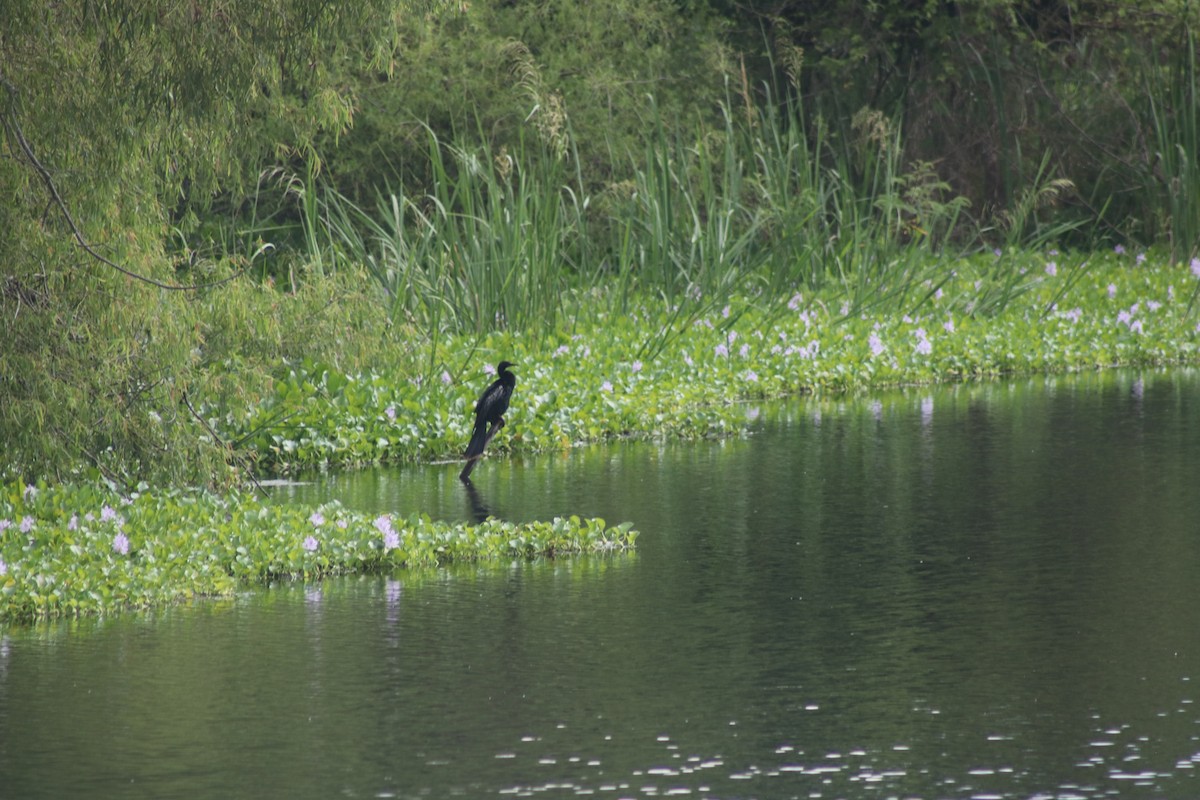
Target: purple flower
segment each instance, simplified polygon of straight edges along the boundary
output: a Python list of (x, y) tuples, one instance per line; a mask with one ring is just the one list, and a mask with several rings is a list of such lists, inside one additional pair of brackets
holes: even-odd
[(444, 370), (443, 371), (440, 377), (441, 380), (444, 385), (450, 385), (452, 381), (452, 377), (448, 371)]
[(385, 410), (385, 415), (389, 421), (394, 421), (396, 417), (396, 411), (394, 406), (389, 405)]
[(930, 355), (932, 351), (932, 347), (924, 328), (919, 328), (913, 333), (917, 339), (916, 352), (921, 355)]
[(689, 367), (693, 367), (694, 365), (693, 359), (685, 352), (683, 352), (682, 357), (685, 364)]
[(382, 548), (385, 552), (399, 547), (399, 536), (397, 532), (393, 530), (389, 530), (383, 534)]
[(495, 367), (490, 364), (484, 364), (483, 370), (486, 375), (493, 375), (496, 371)]
[(558, 358), (569, 354), (569, 347), (565, 344), (560, 346), (553, 352), (553, 357)]
[(1190, 262), (1190, 269), (1192, 273), (1196, 278), (1200, 279), (1200, 258), (1192, 258)]
[(1047, 275), (1051, 276), (1055, 276), (1057, 273), (1057, 264), (1053, 261), (1051, 261), (1046, 264), (1045, 271)]
[(788, 308), (793, 311), (798, 311), (803, 301), (802, 294), (797, 293), (788, 301)]
[(1074, 323), (1078, 323), (1082, 316), (1082, 310), (1079, 306), (1067, 312), (1063, 315)]
[(383, 537), (382, 545), (385, 552), (399, 546), (399, 537), (397, 532), (393, 529), (391, 518), (387, 515), (380, 515), (374, 522), (374, 526), (382, 533)]
[(20, 523), (20, 531), (23, 533), (28, 533), (35, 525), (35, 519), (31, 516), (25, 516)]
[(752, 370), (748, 370), (745, 374), (745, 379), (750, 382), (757, 382), (759, 378), (757, 374)]
[(727, 346), (723, 343), (717, 345), (714, 349), (715, 355), (718, 357), (728, 357), (729, 352)]
[(105, 505), (102, 509), (100, 519), (102, 523), (116, 520), (117, 516), (116, 512), (112, 507)]
[(1141, 319), (1135, 320), (1130, 324), (1130, 331), (1136, 333), (1141, 334), (1144, 332), (1143, 327), (1143, 323)]
[(6, 575), (8, 570), (7, 565), (2, 558), (0, 560), (0, 576)]
[(633, 373), (638, 373), (643, 369), (643, 364), (640, 360), (636, 360), (632, 363), (631, 368)]
[(873, 332), (869, 335), (868, 342), (871, 353), (873, 357), (878, 357), (884, 353), (885, 348), (880, 338), (877, 333)]
[(307, 551), (312, 552), (316, 550), (318, 546), (318, 541), (311, 535), (304, 539), (302, 547)]
[(0, 532), (2, 532), (12, 525), (12, 521), (8, 519), (0, 519)]
[(38, 489), (33, 485), (26, 485), (23, 490), (23, 497), (28, 500), (31, 497), (36, 496)]
[(850, 312), (850, 305), (849, 301), (843, 301), (840, 308), (840, 315), (844, 317), (848, 316)]
[(600, 390), (603, 392), (613, 392), (613, 385), (610, 381), (606, 380), (601, 384)]
[(728, 318), (730, 314), (730, 306), (726, 305), (722, 311), (722, 318)]
[(78, 529), (78, 514), (73, 514), (69, 521), (67, 525), (67, 530), (74, 531)]
[(1153, 312), (1158, 310), (1162, 306), (1161, 302), (1153, 300), (1147, 301), (1147, 307), (1149, 311)]
[(1145, 262), (1146, 258), (1146, 253), (1142, 252), (1137, 255), (1136, 259), (1136, 263), (1140, 265)]
[(1110, 283), (1107, 287), (1107, 295), (1109, 299), (1115, 298), (1117, 292), (1117, 288), (1115, 284)]
[(750, 349), (748, 344), (743, 344), (740, 349), (739, 352), (740, 357), (745, 358), (749, 356)]
[(1117, 316), (1117, 322), (1120, 324), (1130, 325), (1132, 318), (1132, 314), (1128, 310), (1122, 309)]
[(955, 333), (955, 326), (952, 318), (948, 318), (943, 324), (944, 330), (948, 333)]
[(1126, 253), (1125, 247), (1121, 244), (1117, 244), (1114, 248), (1114, 253), (1120, 255)]
[(317, 527), (325, 523), (325, 519), (322, 514), (318, 511), (314, 511), (309, 518), (310, 523), (315, 527)]
[(114, 551), (122, 555), (127, 555), (129, 551), (129, 541), (126, 535), (122, 532), (118, 532), (113, 538), (112, 545)]

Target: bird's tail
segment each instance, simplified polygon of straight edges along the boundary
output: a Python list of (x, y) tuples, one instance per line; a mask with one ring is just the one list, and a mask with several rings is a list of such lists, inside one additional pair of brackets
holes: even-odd
[(475, 427), (474, 431), (463, 457), (468, 460), (479, 457), (483, 454), (487, 439), (487, 426), (486, 421), (481, 420)]

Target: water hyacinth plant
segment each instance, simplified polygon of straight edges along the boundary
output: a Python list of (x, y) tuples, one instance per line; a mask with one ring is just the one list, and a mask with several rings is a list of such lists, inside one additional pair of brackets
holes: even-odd
[(415, 515), (402, 519), (387, 514), (373, 519), (332, 502), (317, 509), (265, 504), (250, 495), (219, 496), (202, 492), (139, 492), (123, 498), (97, 486), (36, 486), (13, 483), (0, 486), (0, 621), (23, 621), (42, 617), (99, 613), (229, 594), (272, 580), (436, 565), (454, 561), (549, 556), (565, 553), (603, 553), (631, 549), (638, 534), (627, 524), (610, 528), (603, 520), (571, 518), (523, 524), (489, 520), (478, 525), (450, 524)]
[[(1079, 370), (1107, 366), (1191, 362), (1197, 359), (1196, 323), (1189, 314), (1200, 271), (1119, 252), (1085, 258), (1057, 252), (1003, 255), (1018, 278), (998, 299), (993, 253), (958, 261), (951, 277), (914, 291), (904, 314), (856, 312), (853, 299), (838, 292), (793, 292), (785, 302), (757, 296), (734, 297), (687, 322), (672, 337), (661, 339), (661, 328), (681, 322), (667, 301), (641, 303), (621, 312), (598, 291), (570, 327), (558, 327), (536, 342), (501, 331), (484, 338), (446, 338), (438, 347), (447, 364), (478, 363), (479, 373), (446, 382), (387, 370), (347, 374), (328, 364), (297, 362), (262, 403), (215, 421), (229, 440), (245, 441), (261, 467), (281, 472), (320, 467), (452, 458), (461, 453), (470, 432), (472, 406), (492, 360), (504, 354), (525, 364), (519, 396), (508, 413), (509, 428), (493, 445), (494, 452), (547, 450), (617, 437), (721, 437), (747, 428), (738, 402), (815, 391), (848, 390), (1045, 371)], [(663, 345), (646, 349), (649, 339)]]

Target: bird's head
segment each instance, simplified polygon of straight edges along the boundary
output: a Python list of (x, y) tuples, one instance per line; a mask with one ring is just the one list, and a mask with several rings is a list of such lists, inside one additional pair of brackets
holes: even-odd
[(500, 361), (497, 367), (497, 372), (502, 373), (508, 370), (516, 364), (506, 361)]

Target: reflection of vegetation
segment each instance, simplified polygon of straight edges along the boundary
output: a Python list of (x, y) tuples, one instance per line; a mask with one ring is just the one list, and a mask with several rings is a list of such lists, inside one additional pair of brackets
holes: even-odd
[(289, 577), (317, 578), (326, 575), (479, 560), (622, 551), (632, 547), (638, 534), (627, 524), (609, 528), (602, 519), (557, 518), (551, 522), (515, 524), (490, 519), (473, 526), (434, 522), (417, 514), (401, 520), (385, 514), (372, 519), (332, 503), (313, 508), (261, 504), (254, 497), (140, 492), (126, 498), (90, 487), (9, 484), (0, 496), (0, 620), (99, 613), (233, 593), (249, 585)]

